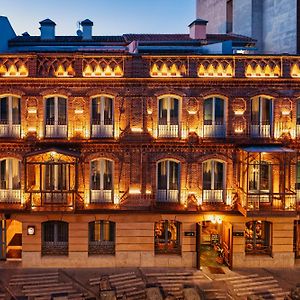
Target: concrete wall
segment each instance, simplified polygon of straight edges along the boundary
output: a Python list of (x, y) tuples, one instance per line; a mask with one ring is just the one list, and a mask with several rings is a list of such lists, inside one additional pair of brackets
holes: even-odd
[(200, 18), (209, 21), (207, 25), (207, 33), (226, 33), (226, 0), (197, 0), (197, 18)]
[(269, 53), (288, 53), (293, 54), (297, 52), (296, 43), (296, 37), (297, 15), (297, 0), (265, 0), (263, 3), (263, 36), (262, 34), (264, 52)]

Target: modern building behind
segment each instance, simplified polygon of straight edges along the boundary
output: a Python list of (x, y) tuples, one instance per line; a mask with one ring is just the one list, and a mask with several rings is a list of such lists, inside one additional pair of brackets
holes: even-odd
[[(20, 259), (24, 267), (130, 267), (198, 267), (202, 265), (227, 265), (231, 267), (260, 266), (276, 267), (293, 266), (300, 255), (300, 164), (298, 159), (300, 130), (300, 57), (283, 55), (265, 56), (249, 55), (255, 47), (255, 40), (246, 36), (226, 33), (214, 34), (206, 32), (207, 21), (199, 19), (190, 24), (190, 34), (125, 34), (118, 36), (92, 36), (93, 23), (89, 20), (81, 21), (82, 29), (76, 36), (55, 36), (55, 22), (48, 19), (41, 22), (41, 36), (15, 36), (6, 18), (4, 24), (9, 34), (2, 37), (5, 47), (0, 56), (0, 258), (5, 260)], [(236, 55), (242, 50), (248, 55)]]
[(197, 17), (204, 19), (209, 21), (207, 29), (209, 33), (226, 33), (231, 32), (248, 36), (257, 40), (257, 48), (260, 53), (270, 54), (283, 53), (295, 54), (300, 52), (300, 1), (296, 0), (197, 0)]

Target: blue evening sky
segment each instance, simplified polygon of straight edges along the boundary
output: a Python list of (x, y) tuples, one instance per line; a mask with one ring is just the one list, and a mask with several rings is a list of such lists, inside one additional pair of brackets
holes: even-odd
[(76, 22), (88, 18), (94, 22), (93, 35), (115, 35), (125, 33), (188, 33), (187, 27), (195, 18), (195, 14), (196, 7), (195, 0), (80, 0), (0, 0), (0, 15), (8, 17), (17, 35), (27, 31), (32, 35), (39, 35), (39, 21), (49, 17), (57, 24), (56, 29), (56, 35), (75, 35), (77, 29)]

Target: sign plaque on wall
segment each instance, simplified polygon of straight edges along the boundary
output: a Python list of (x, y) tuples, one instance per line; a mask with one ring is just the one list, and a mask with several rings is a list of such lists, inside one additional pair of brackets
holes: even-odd
[(195, 236), (195, 232), (184, 232), (184, 236), (190, 237), (194, 237)]

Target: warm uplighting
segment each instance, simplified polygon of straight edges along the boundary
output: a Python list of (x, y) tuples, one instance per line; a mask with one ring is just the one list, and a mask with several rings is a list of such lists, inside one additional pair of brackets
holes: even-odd
[(210, 217), (209, 215), (209, 220), (214, 224), (222, 224), (222, 218), (220, 216), (212, 215)]
[(215, 64), (211, 63), (206, 65), (201, 63), (198, 69), (198, 77), (232, 77), (233, 75), (233, 70), (232, 66), (228, 63), (222, 64), (223, 63), (219, 63)]
[(28, 113), (31, 114), (36, 114), (37, 112), (37, 108), (33, 107), (28, 107)]
[(289, 116), (290, 114), (290, 110), (284, 110), (281, 112), (282, 116)]
[(300, 69), (298, 64), (296, 63), (294, 64), (293, 65), (291, 69), (291, 77), (300, 77)]
[(242, 109), (238, 109), (234, 111), (234, 114), (237, 116), (243, 116), (245, 111)]
[(187, 72), (186, 67), (183, 63), (181, 66), (179, 66), (175, 63), (174, 63), (169, 66), (165, 63), (164, 63), (159, 67), (157, 63), (154, 63), (152, 66), (150, 73), (150, 76), (153, 77), (181, 77), (185, 76)]
[(103, 67), (98, 64), (94, 66), (94, 67), (88, 64), (87, 64), (83, 71), (83, 76), (86, 77), (121, 77), (124, 75), (123, 68), (122, 70), (121, 66), (117, 65), (115, 67), (111, 67), (108, 63), (105, 67), (104, 65)]
[(22, 66), (18, 67), (17, 66), (13, 64), (8, 67), (8, 68), (4, 65), (0, 65), (0, 76), (7, 77), (27, 77), (28, 75), (28, 70), (25, 65), (20, 65)]
[(120, 204), (120, 196), (118, 194), (114, 194), (114, 204), (116, 205)]
[(280, 67), (277, 65), (276, 65), (273, 67), (272, 67), (268, 64), (264, 66), (264, 67), (257, 63), (254, 65), (248, 64), (247, 68), (246, 66), (245, 76), (248, 77), (280, 77), (281, 73)]
[(152, 193), (152, 191), (148, 189), (147, 188), (146, 193), (147, 195), (151, 195)]
[(197, 111), (195, 110), (189, 110), (188, 113), (190, 115), (196, 115), (197, 113)]
[(236, 128), (234, 131), (235, 133), (240, 134), (244, 132), (244, 129), (242, 128)]
[(28, 127), (28, 132), (32, 133), (36, 132), (36, 127)]
[(58, 77), (73, 77), (75, 74), (75, 72), (72, 66), (70, 64), (66, 69), (63, 65), (59, 65), (55, 73), (55, 76)]
[(83, 114), (84, 110), (83, 112), (83, 109), (75, 109), (74, 113), (75, 111), (75, 114)]
[(141, 190), (140, 189), (136, 189), (132, 188), (132, 190), (130, 187), (129, 192), (129, 194), (133, 195), (137, 195), (141, 194)]
[(142, 133), (143, 131), (143, 129), (142, 128), (134, 127), (132, 129), (131, 127), (131, 132), (136, 133)]

